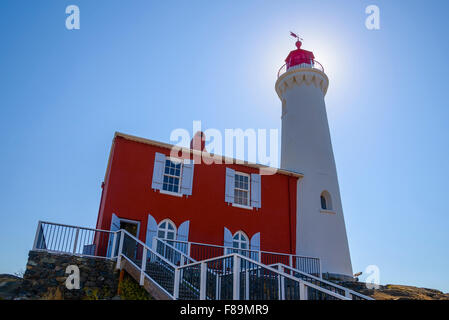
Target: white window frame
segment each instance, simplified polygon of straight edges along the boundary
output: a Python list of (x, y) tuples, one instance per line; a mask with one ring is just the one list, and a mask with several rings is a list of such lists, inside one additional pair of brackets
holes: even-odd
[[(249, 237), (242, 231), (240, 230), (236, 232), (235, 233), (232, 238), (232, 249), (239, 250), (250, 250), (250, 244)], [(238, 235), (243, 235), (243, 236), (246, 240), (247, 241), (243, 241), (239, 239), (237, 240), (233, 239)], [(244, 243), (246, 244), (246, 248), (242, 248), (240, 244)], [(234, 247), (234, 243), (237, 242), (238, 244), (238, 248)]]
[[(234, 201), (232, 204), (233, 206), (252, 210), (253, 208), (251, 205), (251, 175), (246, 173), (235, 171), (234, 182)], [(248, 179), (248, 188), (247, 190), (235, 187), (236, 176), (238, 175), (243, 176), (246, 176)], [(247, 197), (247, 204), (242, 204), (236, 203), (235, 190), (243, 191), (247, 192), (248, 196)]]
[[(167, 157), (166, 156), (165, 161), (170, 161), (174, 163), (180, 162), (179, 163), (181, 164), (180, 169), (180, 173), (179, 177), (165, 173), (166, 166), (165, 162), (164, 167), (162, 179), (162, 188), (160, 189), (160, 193), (182, 197), (181, 189), (182, 181), (183, 168), (184, 164), (182, 159), (179, 158)], [(179, 192), (164, 190), (164, 177), (166, 176), (175, 178), (179, 178), (178, 191)]]
[[(172, 241), (176, 240), (177, 230), (176, 225), (172, 220), (168, 219), (164, 219), (158, 224), (157, 235), (158, 239), (159, 237), (159, 233), (160, 231), (164, 231), (164, 238), (160, 238), (162, 239)], [(165, 236), (167, 236), (167, 232), (173, 232), (174, 236), (174, 238), (173, 239), (169, 239)], [(163, 229), (161, 229), (161, 225), (164, 223), (166, 223), (166, 227)], [(168, 227), (169, 223), (173, 228), (173, 230), (170, 230)]]

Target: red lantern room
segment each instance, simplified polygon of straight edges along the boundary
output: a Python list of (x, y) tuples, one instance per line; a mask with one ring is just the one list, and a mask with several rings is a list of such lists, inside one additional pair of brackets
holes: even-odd
[(314, 57), (315, 59), (313, 52), (302, 49), (301, 48), (302, 42), (298, 40), (295, 44), (297, 48), (296, 50), (291, 51), (285, 60), (287, 68), (287, 70), (292, 67), (298, 65), (302, 64), (306, 64), (313, 65), (314, 63)]

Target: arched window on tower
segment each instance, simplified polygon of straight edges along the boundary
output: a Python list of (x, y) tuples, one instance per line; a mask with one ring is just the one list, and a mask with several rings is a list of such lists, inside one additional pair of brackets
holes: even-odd
[(328, 191), (323, 191), (320, 196), (321, 208), (323, 210), (332, 210), (332, 204), (331, 197)]

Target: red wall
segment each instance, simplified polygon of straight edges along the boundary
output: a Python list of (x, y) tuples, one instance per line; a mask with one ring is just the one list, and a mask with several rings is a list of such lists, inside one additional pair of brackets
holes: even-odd
[(131, 140), (116, 135), (112, 148), (110, 162), (103, 191), (96, 228), (109, 230), (112, 213), (122, 218), (140, 221), (140, 239), (145, 242), (148, 214), (150, 213), (158, 223), (164, 219), (169, 218), (178, 226), (183, 222), (190, 219), (189, 241), (223, 245), (224, 227), (228, 228), (233, 234), (239, 230), (244, 231), (250, 239), (255, 233), (260, 232), (261, 250), (291, 253), (295, 253), (296, 213), (296, 177), (279, 174), (261, 177), (261, 208), (251, 210), (234, 207), (225, 203), (225, 172), (227, 167), (246, 173), (259, 173), (258, 169), (242, 165), (232, 164), (195, 164), (192, 195), (187, 198), (162, 194), (151, 189), (155, 153), (160, 152), (169, 155), (169, 149)]

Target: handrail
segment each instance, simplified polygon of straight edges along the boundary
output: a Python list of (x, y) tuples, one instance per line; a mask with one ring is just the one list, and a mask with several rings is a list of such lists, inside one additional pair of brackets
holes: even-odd
[(154, 236), (153, 241), (158, 241), (162, 243), (163, 244), (176, 252), (182, 256), (188, 261), (196, 262), (196, 260), (187, 255), (183, 252), (173, 246), (166, 242), (172, 240), (165, 240), (161, 238), (155, 237)]
[(288, 274), (256, 261), (248, 258), (236, 253), (231, 253), (233, 254), (229, 254), (200, 261), (182, 266), (177, 267), (178, 270), (185, 269), (197, 265), (201, 265), (205, 263), (218, 260), (222, 260), (231, 257), (237, 257), (240, 259), (256, 265), (261, 268), (265, 269), (278, 275), (289, 279), (298, 283), (302, 283), (309, 287), (332, 296), (338, 298), (342, 300), (350, 300), (349, 298), (316, 285), (307, 281), (299, 279), (298, 278)]
[(367, 300), (375, 300), (375, 299), (357, 292), (351, 289), (349, 289), (334, 283), (317, 277), (303, 272), (294, 268), (293, 268), (281, 263), (276, 263), (269, 266), (278, 266), (282, 268), (287, 269), (294, 272), (302, 274), (307, 277), (311, 278), (315, 280), (326, 284), (344, 291), (348, 291), (349, 293), (357, 296)]
[[(120, 229), (119, 232), (123, 232), (130, 236), (132, 239), (139, 243), (145, 248), (149, 251), (157, 256), (162, 260), (171, 266), (175, 268), (177, 267), (176, 265), (171, 262), (163, 256), (155, 251), (149, 247), (143, 242), (131, 234), (127, 231), (123, 229)], [(120, 252), (118, 253), (124, 255), (122, 254), (124, 253)]]
[(263, 253), (279, 255), (296, 257), (312, 259), (317, 259), (319, 260), (321, 258), (316, 257), (300, 255), (285, 253), (280, 252), (276, 252), (260, 250), (247, 249), (237, 248), (226, 246), (217, 245), (206, 243), (192, 242), (188, 241), (178, 240), (163, 239), (161, 240), (176, 242), (188, 244), (193, 244), (197, 245), (213, 247), (234, 250), (245, 251), (255, 253)]
[(64, 224), (56, 223), (52, 222), (44, 221), (39, 220), (38, 223), (41, 223), (58, 226), (67, 227), (79, 229), (94, 231), (101, 232), (115, 233), (119, 231), (113, 231), (109, 230), (99, 229), (84, 227), (77, 226)]

